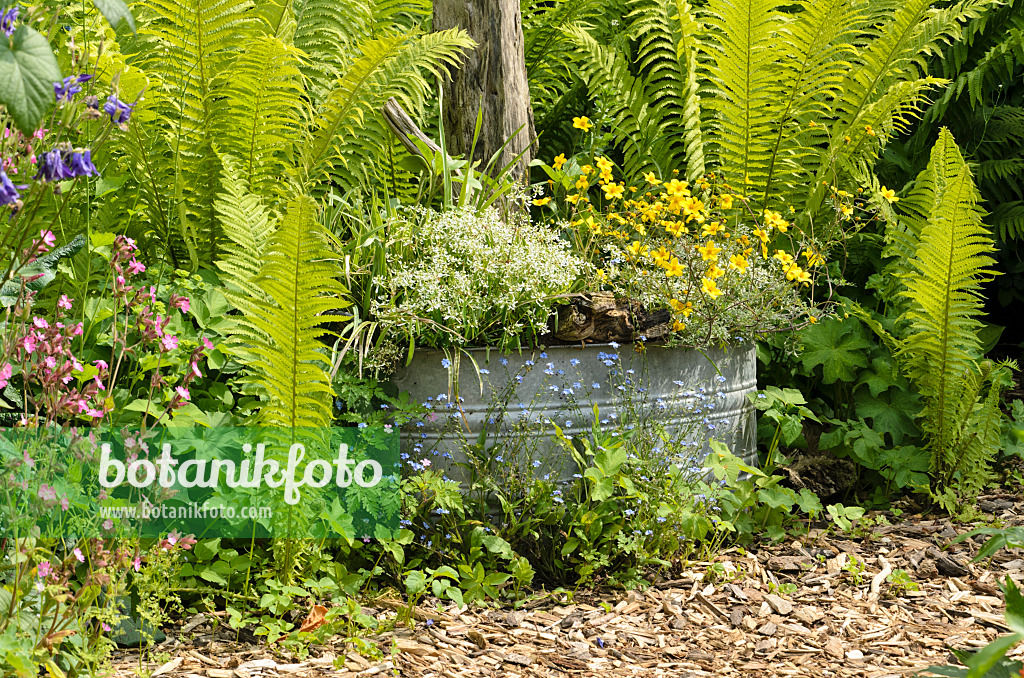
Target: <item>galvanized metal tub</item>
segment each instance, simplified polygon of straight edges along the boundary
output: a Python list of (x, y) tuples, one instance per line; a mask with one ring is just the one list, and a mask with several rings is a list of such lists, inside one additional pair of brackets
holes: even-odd
[(514, 436), (520, 448), (498, 461), (530, 465), (541, 473), (556, 473), (565, 480), (577, 471), (568, 452), (553, 439), (556, 424), (567, 437), (589, 436), (596, 416), (608, 427), (627, 418), (650, 417), (692, 452), (687, 462), (694, 468), (709, 453), (709, 440), (719, 439), (748, 464), (757, 465), (755, 409), (747, 395), (756, 392), (756, 356), (753, 344), (704, 350), (650, 346), (596, 344), (583, 346), (560, 346), (523, 353), (502, 353), (493, 349), (472, 349), (461, 352), (417, 348), (410, 364), (399, 369), (393, 379), (394, 386), (430, 408), (430, 415), (403, 428), (401, 453), (414, 471), (427, 466), (444, 469), (451, 478), (466, 482), (465, 471), (456, 465), (467, 460), (468, 446), (477, 445), (478, 450), (506, 444)]

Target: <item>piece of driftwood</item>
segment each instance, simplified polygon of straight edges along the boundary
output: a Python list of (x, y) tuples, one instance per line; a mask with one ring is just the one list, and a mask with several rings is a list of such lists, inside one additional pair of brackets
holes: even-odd
[[(381, 112), (387, 125), (409, 152), (425, 159), (425, 155), (419, 146), (412, 139), (417, 139), (434, 153), (441, 153), (442, 149), (419, 128), (394, 97), (390, 97), (382, 108)], [(462, 172), (455, 168), (453, 174), (457, 177), (462, 177)]]
[(567, 342), (587, 342), (634, 341), (643, 337), (648, 340), (664, 337), (671, 331), (671, 313), (666, 309), (650, 312), (639, 302), (616, 298), (611, 292), (594, 292), (582, 294), (574, 298), (571, 303), (557, 307), (557, 325), (553, 335), (556, 340)]

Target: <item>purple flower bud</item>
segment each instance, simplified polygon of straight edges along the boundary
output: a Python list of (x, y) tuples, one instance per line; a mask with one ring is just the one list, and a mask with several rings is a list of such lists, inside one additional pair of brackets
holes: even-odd
[(55, 97), (58, 102), (62, 101), (70, 102), (75, 95), (82, 92), (82, 88), (75, 76), (69, 76), (60, 81), (53, 84)]
[(111, 116), (111, 121), (120, 125), (125, 125), (129, 120), (133, 109), (133, 105), (127, 104), (119, 100), (115, 95), (111, 94), (108, 98), (103, 107), (103, 112)]
[(46, 152), (39, 156), (38, 165), (38, 173), (32, 178), (48, 182), (53, 181), (59, 181), (71, 178), (73, 176), (65, 165), (62, 152), (59, 148), (55, 148), (50, 151)]
[[(19, 191), (19, 187), (15, 186), (10, 180), (6, 172), (0, 169), (0, 205), (17, 204), (21, 197)], [(23, 185), (21, 188), (25, 188)]]
[(20, 11), (20, 7), (14, 5), (1, 15), (0, 16), (0, 30), (9, 37), (12, 35), (15, 29), (15, 23), (18, 18)]

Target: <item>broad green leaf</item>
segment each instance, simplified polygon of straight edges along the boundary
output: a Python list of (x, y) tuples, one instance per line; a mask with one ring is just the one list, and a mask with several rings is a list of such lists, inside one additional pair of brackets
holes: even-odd
[(48, 40), (37, 31), (22, 24), (14, 32), (9, 40), (0, 39), (0, 103), (4, 104), (19, 130), (28, 137), (40, 126), (46, 113), (55, 102), (53, 85), (62, 79), (61, 72)]
[(859, 390), (855, 396), (857, 416), (872, 420), (872, 429), (881, 434), (889, 433), (894, 445), (901, 445), (905, 436), (916, 436), (920, 432), (915, 422), (916, 417), (921, 409), (917, 393), (893, 389), (876, 396)]
[(839, 380), (852, 382), (856, 377), (855, 368), (863, 368), (869, 364), (863, 350), (869, 348), (873, 345), (860, 335), (859, 325), (848, 321), (828, 320), (805, 329), (801, 338), (803, 342), (804, 349), (801, 355), (801, 360), (805, 369), (811, 370), (818, 365), (822, 367), (824, 384), (831, 384)]
[(122, 21), (126, 21), (133, 34), (136, 30), (134, 19), (126, 3), (122, 0), (93, 0), (95, 6), (107, 20), (112, 28), (116, 29)]

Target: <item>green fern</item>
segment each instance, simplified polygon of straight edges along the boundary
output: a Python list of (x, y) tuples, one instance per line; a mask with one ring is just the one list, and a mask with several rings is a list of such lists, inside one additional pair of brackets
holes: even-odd
[(890, 226), (891, 245), (887, 253), (896, 259), (885, 271), (900, 280), (906, 305), (896, 326), (903, 328), (897, 338), (884, 330), (862, 310), (859, 315), (884, 338), (923, 400), (922, 426), (931, 458), (934, 497), (947, 509), (976, 495), (989, 477), (989, 463), (998, 450), (1000, 422), (997, 396), (1007, 368), (981, 360), (981, 343), (978, 336), (984, 304), (982, 286), (993, 278), (994, 248), (991, 234), (982, 223), (983, 212), (977, 205), (979, 196), (970, 171), (949, 131), (942, 128), (928, 166), (917, 179), (913, 190), (903, 201), (898, 225)]
[(332, 388), (326, 372), (330, 369), (329, 355), (319, 340), (326, 334), (321, 316), (341, 310), (350, 304), (342, 300), (347, 291), (336, 278), (338, 271), (325, 244), (324, 233), (316, 218), (317, 204), (312, 198), (302, 196), (289, 201), (280, 226), (267, 246), (259, 274), (249, 287), (250, 295), (234, 297), (242, 314), (236, 333), (237, 338), (247, 344), (254, 359), (249, 363), (249, 382), (258, 388), (262, 400), (258, 423), (291, 429), (326, 427), (332, 422)]
[(275, 37), (260, 37), (251, 41), (214, 83), (218, 98), (214, 108), (212, 126), (220, 149), (241, 160), (240, 170), (247, 189), (269, 195), (288, 192), (286, 179), (291, 163), (291, 152), (300, 128), (303, 90), (301, 84), (299, 52)]
[(222, 191), (218, 196), (214, 207), (227, 241), (222, 248), (222, 255), (216, 266), (221, 270), (221, 277), (229, 296), (240, 295), (254, 299), (263, 297), (262, 292), (255, 287), (253, 282), (258, 276), (266, 247), (276, 227), (277, 221), (262, 203), (259, 196), (249, 191), (246, 180), (239, 174), (237, 159), (222, 154), (221, 161), (224, 168), (221, 180)]

